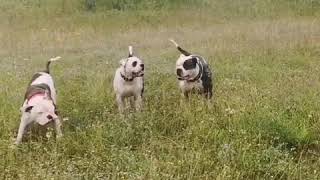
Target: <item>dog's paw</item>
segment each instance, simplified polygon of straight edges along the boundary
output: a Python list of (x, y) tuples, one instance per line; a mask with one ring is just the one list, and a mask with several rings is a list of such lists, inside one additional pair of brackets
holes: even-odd
[(17, 142), (15, 139), (14, 142), (9, 145), (9, 149), (13, 149), (13, 150), (17, 149), (20, 143), (21, 142)]

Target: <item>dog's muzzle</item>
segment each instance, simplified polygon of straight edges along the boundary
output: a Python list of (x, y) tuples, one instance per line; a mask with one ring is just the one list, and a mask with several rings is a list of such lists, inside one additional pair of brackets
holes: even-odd
[(132, 75), (133, 73), (133, 77), (143, 77), (144, 75), (144, 71), (142, 70), (138, 72), (133, 72)]
[(144, 76), (144, 64), (140, 64), (141, 70), (137, 72), (133, 72), (133, 76), (136, 77), (140, 77)]
[(178, 77), (182, 77), (183, 71), (182, 69), (178, 69), (177, 68), (176, 73)]
[(183, 70), (179, 68), (176, 70), (176, 73), (178, 77), (177, 76), (178, 80), (188, 80), (189, 79), (189, 75), (185, 76), (183, 76)]
[(179, 76), (178, 75), (177, 79), (183, 81), (184, 80), (188, 81), (190, 79), (189, 76), (189, 75), (185, 76), (181, 76), (183, 77)]

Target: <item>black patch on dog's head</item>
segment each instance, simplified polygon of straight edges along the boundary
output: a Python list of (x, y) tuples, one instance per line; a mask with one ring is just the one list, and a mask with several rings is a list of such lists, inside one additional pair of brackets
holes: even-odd
[(134, 61), (132, 64), (133, 67), (136, 67), (137, 63), (137, 61)]
[(186, 60), (183, 64), (183, 68), (186, 70), (190, 70), (196, 68), (197, 60), (194, 56), (193, 58)]
[(26, 108), (25, 111), (26, 112), (30, 112), (32, 110), (33, 106), (30, 106)]

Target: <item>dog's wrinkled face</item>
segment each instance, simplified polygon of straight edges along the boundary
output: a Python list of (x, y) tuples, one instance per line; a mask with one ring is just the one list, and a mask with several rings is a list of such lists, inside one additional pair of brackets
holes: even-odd
[(197, 64), (197, 60), (195, 57), (187, 56), (181, 54), (179, 58), (176, 63), (176, 73), (177, 75), (179, 80), (188, 80), (192, 79), (197, 76), (197, 75), (199, 72), (199, 68)]
[(129, 57), (120, 61), (121, 66), (124, 68), (124, 73), (125, 71), (126, 76), (133, 77), (139, 77), (144, 75), (144, 64), (142, 60), (134, 56), (133, 57)]
[(48, 123), (53, 120), (57, 119), (58, 117), (55, 112), (55, 106), (53, 105), (53, 101), (48, 99), (44, 99), (40, 101), (35, 105), (33, 106), (29, 106), (24, 109), (24, 113), (28, 113), (30, 119), (32, 119), (41, 125), (44, 125)]

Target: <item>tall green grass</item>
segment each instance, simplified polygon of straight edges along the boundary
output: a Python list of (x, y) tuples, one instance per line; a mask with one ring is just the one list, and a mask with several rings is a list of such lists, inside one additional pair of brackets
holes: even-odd
[[(320, 164), (319, 157), (320, 112), (319, 89), (320, 85), (319, 38), (319, 1), (286, 0), (272, 1), (253, 0), (171, 1), (107, 1), (97, 0), (95, 11), (87, 9), (86, 1), (68, 0), (14, 0), (10, 1), (0, 0), (0, 144), (0, 179), (204, 179), (320, 179)], [(52, 72), (58, 91), (58, 104), (63, 118), (68, 118), (63, 123), (64, 138), (55, 141), (49, 129), (48, 140), (31, 137), (19, 147), (11, 148), (19, 123), (19, 108), (22, 104), (24, 91), (33, 73), (43, 68), (47, 59), (58, 55), (62, 56), (61, 61), (52, 64)], [(188, 101), (181, 98), (174, 72), (175, 61), (179, 55), (175, 48), (168, 42), (167, 38), (174, 38), (185, 48), (206, 57), (215, 73), (213, 102), (207, 105), (201, 97), (194, 96)], [(144, 111), (138, 113), (130, 111), (123, 117), (118, 114), (112, 87), (113, 76), (119, 60), (127, 56), (127, 45), (133, 45), (136, 53), (146, 64)]]

